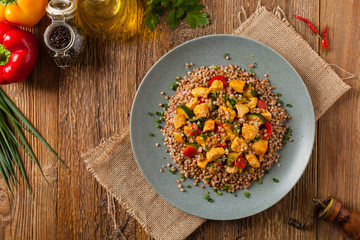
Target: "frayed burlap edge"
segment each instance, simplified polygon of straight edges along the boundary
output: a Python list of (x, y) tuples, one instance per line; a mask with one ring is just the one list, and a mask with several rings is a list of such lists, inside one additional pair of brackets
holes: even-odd
[[(278, 6), (274, 9), (272, 13), (266, 10), (265, 6), (261, 6), (261, 1), (259, 1), (255, 11), (248, 19), (245, 13), (244, 15), (246, 19), (241, 24), (234, 32), (235, 35), (242, 35), (242, 33), (247, 27), (253, 23), (256, 18), (265, 13), (268, 17), (280, 20), (287, 28), (291, 32), (292, 36), (301, 41), (304, 47), (314, 52), (314, 55), (319, 63), (324, 69), (328, 69), (334, 75), (338, 76), (334, 69), (321, 57), (318, 54), (308, 43), (299, 33), (297, 33), (295, 29), (286, 18), (284, 13), (282, 9)], [(351, 87), (347, 84), (339, 77), (335, 79), (336, 83), (345, 89), (344, 93), (342, 95), (346, 93)], [(327, 109), (320, 112), (315, 111), (315, 120), (317, 120), (325, 113)], [(335, 98), (330, 100), (332, 106), (339, 98)], [(244, 14), (245, 10), (242, 10)], [(353, 75), (356, 77), (358, 75)], [(240, 16), (239, 18), (241, 23)]]
[(146, 221), (139, 216), (129, 207), (128, 203), (116, 194), (111, 187), (101, 181), (98, 176), (94, 170), (98, 166), (102, 164), (107, 158), (98, 159), (94, 158), (95, 153), (102, 152), (106, 152), (107, 155), (111, 155), (121, 143), (125, 141), (125, 139), (130, 137), (129, 129), (123, 129), (122, 132), (126, 132), (123, 134), (117, 134), (113, 136), (106, 140), (102, 140), (99, 146), (95, 148), (88, 151), (81, 155), (81, 157), (84, 161), (87, 169), (95, 178), (100, 184), (103, 187), (110, 193), (110, 197), (113, 197), (125, 208), (126, 212), (136, 219), (141, 225), (147, 233), (156, 239), (162, 238), (146, 224)]

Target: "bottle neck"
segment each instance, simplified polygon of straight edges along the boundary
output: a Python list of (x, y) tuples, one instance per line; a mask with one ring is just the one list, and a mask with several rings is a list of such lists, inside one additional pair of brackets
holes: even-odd
[(104, 0), (85, 0), (87, 3), (94, 4), (106, 1)]

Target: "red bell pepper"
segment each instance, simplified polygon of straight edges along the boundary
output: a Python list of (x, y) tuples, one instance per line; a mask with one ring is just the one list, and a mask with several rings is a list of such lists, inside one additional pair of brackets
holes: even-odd
[(271, 135), (272, 131), (272, 128), (269, 122), (267, 121), (265, 121), (265, 128), (267, 131), (267, 132), (263, 134), (262, 138), (265, 139), (269, 139)]
[(222, 124), (220, 124), (216, 126), (216, 128), (215, 132), (218, 133), (224, 133), (225, 131), (225, 130)]
[(247, 159), (241, 156), (240, 156), (236, 159), (235, 163), (235, 167), (236, 166), (240, 168), (243, 169), (245, 168), (247, 163)]
[(191, 128), (190, 135), (192, 136), (196, 136), (201, 134), (202, 133), (202, 129), (201, 128), (197, 126), (198, 125), (194, 123), (192, 124), (190, 130)]
[(218, 142), (218, 147), (225, 148), (225, 144), (224, 146), (221, 142), (219, 144)]
[(261, 109), (266, 109), (267, 107), (267, 106), (264, 100), (260, 99), (257, 103), (257, 107)]
[(0, 22), (0, 84), (7, 84), (19, 82), (24, 81), (30, 74), (36, 62), (38, 54), (38, 47), (37, 42), (35, 36), (31, 33), (25, 30), (23, 30), (14, 25), (12, 25)]
[(187, 147), (183, 152), (183, 156), (184, 155), (188, 157), (193, 157), (197, 152), (197, 150), (191, 147)]
[(201, 97), (200, 99), (199, 97), (199, 103), (205, 103), (206, 99), (210, 99), (209, 98), (205, 98)]
[(219, 80), (223, 83), (223, 87), (226, 88), (228, 85), (225, 77), (218, 75), (220, 76), (216, 76), (211, 79), (208, 83), (210, 86), (215, 80)]

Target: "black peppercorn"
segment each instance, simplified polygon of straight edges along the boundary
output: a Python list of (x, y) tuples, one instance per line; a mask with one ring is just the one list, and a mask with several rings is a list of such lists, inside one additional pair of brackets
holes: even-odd
[(63, 26), (56, 26), (50, 33), (50, 42), (51, 46), (57, 49), (62, 49), (67, 47), (70, 42), (71, 38), (71, 33), (69, 29), (67, 27)]

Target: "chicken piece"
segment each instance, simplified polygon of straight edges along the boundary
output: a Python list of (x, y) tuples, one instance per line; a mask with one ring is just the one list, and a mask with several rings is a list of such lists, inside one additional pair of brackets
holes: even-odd
[(219, 80), (214, 80), (216, 81), (213, 81), (210, 87), (210, 90), (211, 92), (223, 90), (223, 82)]
[(252, 109), (256, 107), (257, 106), (258, 98), (254, 97), (252, 98), (250, 98), (248, 102), (245, 104), (251, 109)]
[(233, 173), (238, 173), (239, 169), (238, 167), (234, 166), (232, 167), (226, 166), (226, 172), (228, 173), (235, 174)]
[(184, 126), (184, 133), (186, 136), (190, 136), (191, 131), (191, 127), (189, 126)]
[(204, 125), (203, 132), (212, 131), (214, 131), (215, 127), (215, 121), (211, 119), (210, 119), (206, 121)]
[(194, 97), (201, 97), (206, 98), (207, 96), (210, 92), (211, 91), (210, 88), (199, 87), (192, 89), (192, 91), (191, 92)]
[(236, 136), (233, 131), (233, 125), (227, 124), (229, 123), (224, 123), (223, 126), (226, 135), (225, 136), (225, 140), (233, 140)]
[(197, 136), (195, 139), (196, 142), (200, 144), (205, 144), (206, 142), (206, 138), (204, 139), (205, 138), (201, 136)]
[(237, 92), (242, 93), (245, 85), (245, 81), (233, 79), (233, 81), (232, 79), (229, 83), (229, 86)]
[(260, 156), (262, 156), (266, 153), (268, 146), (268, 142), (267, 140), (259, 139), (261, 140), (254, 142), (256, 143), (253, 143), (251, 147), (252, 149), (255, 153), (256, 154)]
[(233, 110), (224, 106), (220, 106), (218, 111), (223, 111), (225, 114), (226, 119), (230, 122), (233, 122), (235, 117), (236, 117), (236, 112)]
[(175, 139), (178, 143), (185, 143), (185, 142), (180, 133), (176, 132), (173, 132), (173, 135)]
[(197, 166), (203, 169), (205, 169), (207, 165), (209, 162), (210, 161), (205, 160), (199, 161), (198, 159), (197, 164)]
[(267, 110), (266, 110), (260, 114), (265, 117), (266, 120), (270, 122), (272, 118), (272, 117), (271, 113)]
[(242, 135), (245, 139), (249, 141), (254, 139), (258, 133), (258, 127), (256, 127), (256, 126), (245, 123), (244, 122), (242, 129)]
[(186, 124), (186, 117), (182, 114), (176, 114), (173, 120), (173, 122), (175, 129), (179, 129), (181, 127)]
[(231, 145), (231, 149), (236, 152), (241, 153), (245, 151), (248, 147), (244, 139), (240, 138), (241, 137), (236, 137), (233, 141)]
[(245, 154), (245, 158), (249, 161), (247, 162), (254, 168), (259, 168), (260, 166), (260, 164), (258, 160), (254, 154), (247, 154), (246, 156)]
[(238, 117), (241, 118), (250, 111), (249, 107), (246, 105), (239, 103), (238, 102), (235, 106), (237, 110), (238, 113)]
[(190, 110), (194, 110), (195, 106), (198, 104), (198, 100), (196, 97), (194, 98), (189, 102), (185, 104), (187, 108), (188, 107)]
[(206, 154), (206, 160), (209, 162), (214, 161), (218, 159), (223, 155), (225, 154), (225, 152), (224, 148), (218, 147), (220, 148), (211, 148)]
[(207, 103), (204, 103), (197, 105), (194, 109), (193, 113), (199, 117), (203, 118), (207, 118), (209, 115), (209, 107)]

